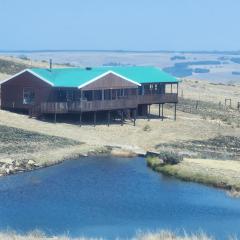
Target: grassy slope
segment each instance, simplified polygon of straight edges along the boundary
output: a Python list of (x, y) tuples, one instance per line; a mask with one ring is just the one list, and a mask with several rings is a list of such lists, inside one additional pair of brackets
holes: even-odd
[(12, 173), (20, 171), (29, 170), (36, 167), (32, 166), (29, 166), (30, 159), (37, 167), (42, 166), (50, 165), (63, 160), (67, 158), (77, 158), (84, 150), (84, 145), (78, 141), (61, 137), (47, 135), (34, 132), (6, 126), (0, 125), (0, 175), (5, 174)]
[[(38, 67), (44, 68), (48, 68), (49, 67), (49, 63), (44, 61), (34, 61), (26, 58), (21, 59), (21, 58), (6, 56), (0, 56), (0, 82), (5, 79), (27, 68)], [(53, 67), (57, 68), (58, 67), (69, 67), (65, 65), (54, 64)]]
[[(179, 103), (177, 107), (178, 111), (186, 112), (192, 114), (196, 114), (200, 115), (203, 119), (209, 119), (223, 122), (234, 127), (240, 127), (240, 113), (236, 106), (229, 107), (222, 103), (217, 103), (206, 101), (198, 101), (190, 99), (183, 98), (179, 98)], [(236, 102), (232, 102), (235, 103), (236, 105)]]
[(240, 137), (219, 135), (215, 137), (205, 140), (191, 140), (185, 141), (159, 144), (155, 147), (160, 151), (168, 149), (173, 151), (178, 152), (184, 156), (190, 157), (201, 158), (206, 158), (228, 160), (232, 159), (233, 160), (240, 160)]
[(179, 95), (182, 96), (182, 93), (185, 99), (197, 100), (210, 102), (218, 104), (220, 101), (223, 105), (224, 104), (225, 98), (231, 98), (233, 106), (236, 107), (239, 100), (240, 85), (233, 85), (215, 84), (205, 81), (196, 80), (192, 79), (193, 80), (184, 80), (181, 83), (179, 87)]
[(79, 142), (72, 140), (64, 138), (46, 135), (45, 134), (41, 134), (29, 131), (0, 125), (0, 154), (5, 154), (9, 156), (10, 155), (17, 152), (18, 153), (33, 153), (37, 151), (47, 150), (48, 149), (64, 147), (71, 146), (78, 144), (79, 144)]
[(185, 181), (192, 181), (197, 182), (216, 187), (224, 188), (224, 189), (236, 191), (240, 191), (240, 163), (239, 161), (203, 159), (189, 159), (185, 158), (182, 162), (176, 165), (163, 165), (159, 164), (159, 161), (155, 158), (148, 158), (148, 166), (154, 170), (168, 175), (176, 177)]
[(31, 65), (23, 63), (19, 63), (12, 61), (4, 59), (0, 59), (0, 72), (4, 74), (13, 75), (27, 68), (30, 68), (31, 66)]

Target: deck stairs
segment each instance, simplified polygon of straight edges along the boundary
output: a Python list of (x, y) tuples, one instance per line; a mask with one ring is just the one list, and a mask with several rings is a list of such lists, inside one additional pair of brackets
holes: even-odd
[[(128, 120), (132, 122), (133, 122), (133, 120), (131, 116), (131, 110), (127, 109), (125, 109), (124, 111), (123, 109), (123, 117), (124, 121)], [(122, 111), (118, 110), (120, 111), (117, 111), (117, 115), (121, 120), (122, 112)]]

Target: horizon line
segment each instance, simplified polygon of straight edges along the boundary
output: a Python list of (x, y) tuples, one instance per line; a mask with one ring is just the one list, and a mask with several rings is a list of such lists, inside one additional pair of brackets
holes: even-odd
[(189, 53), (202, 54), (206, 53), (225, 54), (240, 54), (240, 50), (120, 50), (114, 49), (110, 50), (104, 49), (85, 49), (87, 50), (79, 49), (37, 49), (25, 50), (21, 49), (11, 50), (6, 50), (0, 49), (0, 53), (28, 53), (47, 52), (105, 52), (132, 53), (184, 53)]

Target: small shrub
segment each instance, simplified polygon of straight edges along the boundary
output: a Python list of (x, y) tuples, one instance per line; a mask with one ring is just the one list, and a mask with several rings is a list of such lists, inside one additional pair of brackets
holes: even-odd
[(30, 58), (29, 58), (25, 55), (19, 55), (19, 58), (23, 60), (30, 60)]
[(202, 117), (203, 120), (207, 120), (207, 118), (206, 114), (203, 114)]
[(178, 154), (174, 152), (160, 152), (159, 157), (164, 163), (164, 164), (168, 164), (172, 165), (180, 163), (183, 159), (183, 156)]
[(147, 131), (147, 132), (151, 131), (151, 127), (149, 125), (145, 125), (143, 128), (143, 131)]
[(163, 161), (158, 158), (159, 157), (147, 156), (147, 166), (153, 169), (154, 169), (159, 166), (163, 164)]

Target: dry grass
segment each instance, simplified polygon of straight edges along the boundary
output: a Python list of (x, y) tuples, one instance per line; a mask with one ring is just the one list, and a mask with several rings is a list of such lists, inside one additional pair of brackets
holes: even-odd
[(235, 107), (237, 106), (237, 102), (240, 101), (239, 94), (240, 90), (240, 86), (238, 85), (233, 86), (229, 85), (219, 84), (213, 84), (207, 81), (193, 80), (195, 79), (189, 80), (184, 79), (180, 85), (179, 91), (180, 97), (182, 93), (183, 90), (183, 97), (186, 98), (194, 100), (201, 100), (216, 103), (220, 103), (218, 102), (224, 103), (225, 98), (231, 98), (233, 102), (233, 106)]
[[(193, 234), (189, 235), (185, 233), (183, 234), (184, 235), (178, 236), (174, 233), (170, 231), (158, 231), (160, 232), (156, 232), (140, 233), (135, 236), (135, 237), (128, 239), (131, 240), (210, 240), (215, 239), (203, 233)], [(20, 235), (13, 232), (0, 233), (0, 239), (3, 240), (86, 240), (95, 239), (93, 238), (87, 238), (83, 237), (75, 238), (71, 238), (67, 236), (56, 236), (48, 237), (43, 233), (39, 231), (34, 231), (24, 235)], [(97, 238), (99, 240), (104, 238)]]
[(31, 170), (40, 167), (52, 165), (67, 159), (78, 159), (80, 156), (85, 155), (94, 150), (96, 154), (97, 153), (101, 153), (107, 150), (98, 146), (87, 145), (71, 139), (43, 134), (38, 133), (11, 127), (0, 125), (0, 175), (4, 175), (17, 172), (27, 170)]
[[(178, 112), (178, 117), (177, 122), (173, 121), (173, 114), (172, 109), (165, 109), (165, 116), (170, 118), (163, 121), (159, 119), (153, 119), (149, 121), (146, 119), (138, 119), (135, 127), (129, 122), (123, 126), (115, 124), (108, 127), (105, 125), (98, 125), (94, 127), (90, 125), (84, 125), (80, 127), (77, 125), (65, 123), (60, 123), (54, 124), (50, 122), (44, 122), (33, 119), (29, 119), (28, 116), (12, 113), (0, 110), (0, 124), (42, 133), (49, 134), (55, 136), (65, 137), (92, 145), (110, 145), (119, 146), (128, 149), (141, 149), (145, 150), (154, 149), (157, 144), (162, 143), (170, 143), (173, 141), (181, 141), (197, 139), (204, 140), (215, 137), (219, 134), (219, 127), (213, 120), (204, 120), (199, 116), (186, 113)], [(222, 124), (220, 131), (226, 135), (240, 135), (240, 129), (234, 129), (226, 124)], [(144, 131), (144, 127), (147, 123), (152, 130), (150, 131)], [(152, 107), (152, 113), (157, 114), (157, 107)]]
[(223, 123), (239, 128), (240, 126), (240, 112), (236, 107), (234, 108), (227, 105), (225, 106), (223, 103), (219, 104), (211, 102), (201, 101), (195, 101), (195, 100), (179, 98), (179, 102), (177, 106), (177, 110), (193, 114), (197, 114), (201, 116), (204, 119), (210, 119), (215, 121), (219, 123), (217, 124)]
[[(23, 59), (15, 57), (9, 56), (0, 56), (0, 82), (5, 79), (6, 79), (12, 75), (26, 68), (36, 67), (43, 68), (47, 68), (49, 67), (49, 63), (48, 62), (29, 60), (31, 59)], [(66, 65), (54, 64), (53, 67), (57, 68), (62, 67), (67, 67)], [(2, 64), (2, 68), (1, 66)]]
[(138, 240), (210, 240), (214, 239), (213, 237), (209, 236), (202, 232), (197, 234), (190, 234), (185, 233), (182, 235), (177, 235), (171, 231), (161, 231), (157, 232), (154, 232), (144, 233), (137, 236), (136, 237), (135, 239)]
[(240, 158), (240, 137), (230, 136), (225, 136), (219, 135), (219, 136), (205, 140), (194, 140), (168, 143), (164, 144), (158, 144), (156, 147), (160, 153), (165, 150), (178, 152), (180, 154), (186, 157), (203, 158), (219, 159), (226, 160), (226, 159), (239, 160)]

